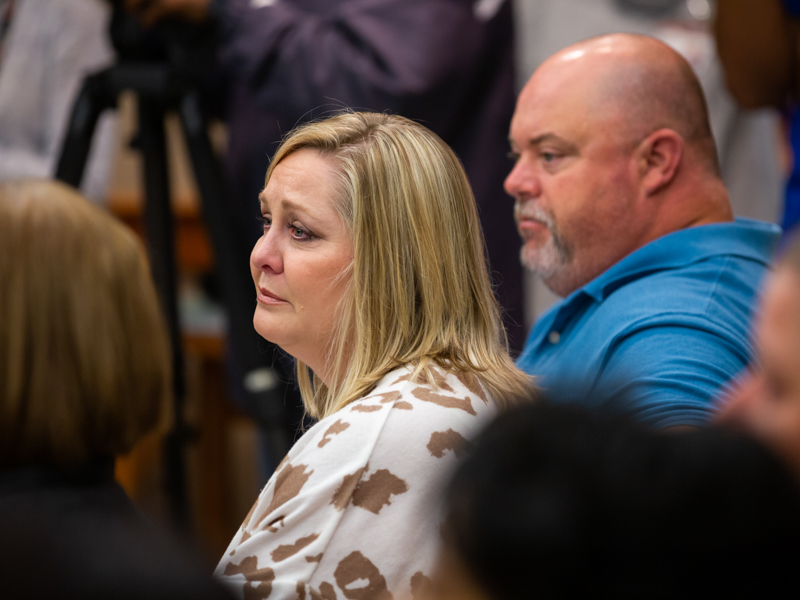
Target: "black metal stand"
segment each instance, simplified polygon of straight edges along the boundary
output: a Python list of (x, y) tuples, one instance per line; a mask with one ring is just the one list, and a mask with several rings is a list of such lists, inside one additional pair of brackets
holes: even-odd
[(270, 453), (277, 462), (288, 450), (292, 440), (284, 403), (287, 382), (272, 374), (271, 357), (265, 353), (265, 344), (252, 328), (252, 315), (255, 304), (253, 286), (247, 267), (250, 251), (246, 240), (236, 239), (227, 217), (223, 172), (207, 133), (207, 121), (197, 89), (176, 75), (168, 64), (144, 62), (119, 64), (86, 78), (72, 112), (55, 177), (76, 187), (80, 185), (98, 119), (103, 111), (115, 107), (120, 93), (127, 89), (137, 94), (139, 126), (136, 144), (142, 153), (145, 196), (144, 223), (148, 253), (171, 339), (174, 374), (174, 426), (166, 441), (165, 451), (166, 489), (174, 521), (178, 528), (189, 531), (185, 469), (183, 450), (192, 435), (184, 419), (185, 384), (183, 358), (177, 307), (176, 267), (163, 116), (170, 111), (178, 112), (200, 193), (205, 223), (210, 236), (228, 311), (229, 337), (245, 376), (245, 384), (255, 416), (265, 431)]

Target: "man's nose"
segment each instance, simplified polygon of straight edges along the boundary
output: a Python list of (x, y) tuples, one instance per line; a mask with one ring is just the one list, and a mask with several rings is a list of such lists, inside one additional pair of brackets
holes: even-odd
[(515, 164), (504, 183), (504, 188), (507, 194), (516, 199), (534, 198), (539, 196), (541, 191), (538, 177), (524, 160), (520, 159)]

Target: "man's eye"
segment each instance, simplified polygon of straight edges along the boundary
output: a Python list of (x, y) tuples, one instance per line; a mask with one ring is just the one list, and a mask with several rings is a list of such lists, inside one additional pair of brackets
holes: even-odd
[(541, 155), (542, 159), (546, 162), (551, 162), (557, 158), (556, 154), (555, 154), (551, 152), (542, 152)]
[(511, 151), (507, 153), (507, 158), (508, 158), (513, 161), (518, 161), (520, 157), (519, 153), (512, 151)]

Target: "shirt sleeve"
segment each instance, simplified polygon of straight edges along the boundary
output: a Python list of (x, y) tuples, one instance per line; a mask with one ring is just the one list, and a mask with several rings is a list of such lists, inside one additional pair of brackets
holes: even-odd
[(419, 102), (432, 102), (430, 94), (436, 92), (436, 103), (442, 105), (466, 92), (460, 87), (468, 76), (478, 54), (487, 20), (475, 17), (472, 0), (353, 0), (329, 3), (326, 9), (313, 11), (287, 0), (257, 3), (246, 0), (224, 0), (217, 9), (222, 21), (223, 61), (249, 83), (252, 92), (259, 103), (274, 109), (296, 105), (337, 109), (345, 105), (356, 109), (366, 107), (416, 114)]
[(737, 344), (721, 331), (671, 324), (664, 324), (638, 328), (615, 343), (608, 351), (605, 364), (594, 386), (594, 390), (610, 408), (630, 412), (639, 420), (657, 428), (680, 426), (704, 426), (710, 421), (714, 408), (713, 401), (720, 388), (746, 366), (748, 357), (743, 354), (741, 340)]

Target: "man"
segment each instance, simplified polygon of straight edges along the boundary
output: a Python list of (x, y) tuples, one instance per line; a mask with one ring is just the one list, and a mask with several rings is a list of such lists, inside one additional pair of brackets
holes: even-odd
[(505, 182), (505, 190), (516, 199), (515, 214), (523, 241), (522, 262), (540, 275), (551, 290), (565, 298), (536, 322), (518, 364), (539, 378), (545, 393), (556, 401), (577, 402), (592, 396), (598, 405), (613, 397), (628, 397), (632, 413), (654, 427), (699, 426), (708, 421), (715, 392), (747, 363), (750, 353), (746, 330), (754, 295), (780, 234), (779, 227), (751, 221), (733, 221), (728, 195), (721, 179), (703, 94), (691, 67), (678, 53), (651, 37), (619, 34), (597, 38), (568, 47), (544, 62), (522, 90), (511, 125), (510, 138), (516, 164)]
[(786, 460), (800, 474), (800, 240), (796, 239), (781, 258), (775, 271), (766, 282), (759, 312), (754, 329), (756, 359), (744, 376), (737, 382), (720, 414), (721, 422), (740, 427), (761, 438)]
[[(597, 36), (620, 32), (645, 34), (663, 41), (687, 59), (701, 83), (708, 108), (710, 125), (716, 142), (722, 179), (725, 184), (735, 216), (777, 222), (783, 202), (783, 183), (785, 176), (780, 155), (780, 115), (773, 109), (747, 110), (741, 108), (726, 87), (723, 68), (714, 43), (713, 17), (718, 0), (527, 0), (512, 0), (515, 10), (517, 80), (520, 89), (543, 61), (566, 46)], [(529, 324), (556, 302), (558, 298), (548, 290), (540, 278), (531, 276), (526, 287)], [(758, 4), (760, 0), (744, 0)]]

